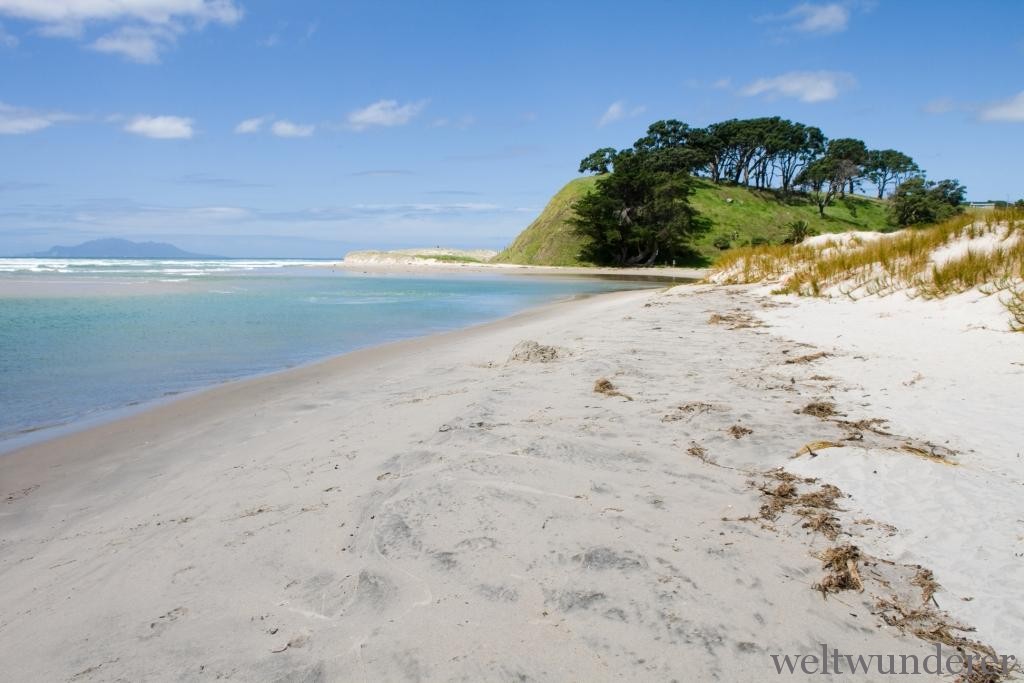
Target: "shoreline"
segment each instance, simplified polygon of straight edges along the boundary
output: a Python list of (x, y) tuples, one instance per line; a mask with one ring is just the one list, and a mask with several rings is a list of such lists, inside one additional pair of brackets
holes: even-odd
[[(941, 405), (919, 405), (915, 386), (929, 382), (942, 359), (915, 345), (915, 367), (929, 379), (901, 384), (905, 364), (877, 354), (883, 333), (913, 327), (923, 336), (960, 329), (942, 309), (911, 301), (907, 319), (880, 316), (887, 308), (770, 297), (756, 287), (696, 286), (616, 292), (538, 307), (492, 323), (354, 352), (301, 368), (220, 386), (131, 418), (0, 457), (6, 504), (0, 517), (0, 578), (6, 585), (0, 632), (12, 645), (11, 675), (31, 678), (304, 677), (366, 679), (486, 677), (495, 670), (536, 679), (670, 678), (710, 670), (726, 681), (773, 676), (771, 653), (809, 652), (807, 643), (826, 642), (844, 652), (929, 655), (935, 648), (874, 617), (877, 563), (861, 566), (866, 592), (845, 591), (825, 600), (812, 586), (823, 575), (818, 553), (842, 541), (902, 568), (914, 562), (936, 570), (938, 602), (1003, 652), (1024, 623), (1022, 586), (992, 580), (1014, 570), (1013, 550), (1014, 519), (981, 519), (966, 507), (963, 524), (946, 528), (934, 506), (963, 506), (987, 484), (991, 509), (1014, 508), (1014, 484), (993, 474), (997, 460), (1012, 474), (1019, 466), (991, 445), (1011, 446), (1013, 422), (994, 417), (984, 443), (967, 434), (947, 444), (954, 464), (933, 462), (895, 448), (935, 437), (926, 415), (959, 410), (947, 397), (964, 390), (956, 381), (927, 388)], [(749, 484), (777, 466), (836, 485), (846, 493), (834, 511), (840, 541), (800, 528), (801, 517), (759, 518), (767, 494)], [(802, 445), (824, 439), (842, 443), (850, 427), (803, 411), (809, 403), (832, 400), (845, 419), (884, 418), (889, 437), (863, 430), (862, 441), (793, 460)], [(554, 346), (548, 356), (509, 358), (518, 342), (529, 339)], [(999, 371), (1012, 353), (980, 354), (971, 376)], [(968, 328), (961, 344), (1006, 344), (1002, 337)], [(920, 540), (939, 536), (966, 552), (944, 560), (945, 548)], [(820, 320), (818, 339), (800, 335), (810, 320)], [(594, 392), (599, 378), (610, 380), (619, 394)], [(860, 331), (845, 348), (846, 325)], [(1012, 392), (1012, 377), (994, 389)]]
[(138, 403), (103, 410), (72, 421), (27, 429), (0, 440), (0, 465), (5, 458), (26, 450), (35, 448), (57, 440), (72, 439), (80, 434), (137, 418), (145, 417), (146, 413), (198, 398), (209, 392), (280, 376), (281, 381), (288, 381), (285, 376), (295, 372), (297, 378), (305, 371), (315, 371), (321, 366), (331, 372), (333, 363), (343, 361), (347, 356), (359, 354), (355, 362), (367, 355), (371, 359), (396, 357), (402, 353), (406, 344), (415, 346), (420, 342), (451, 336), (456, 340), (464, 333), (503, 326), (506, 322), (513, 326), (519, 318), (528, 319), (542, 314), (550, 307), (568, 304), (594, 297), (634, 292), (651, 291), (647, 288), (608, 292), (576, 294), (525, 309), (511, 315), (451, 330), (413, 336), (406, 339), (379, 343), (314, 359), (283, 368), (243, 376), (173, 394), (168, 394)]
[(514, 275), (588, 276), (597, 278), (648, 279), (655, 281), (694, 281), (703, 279), (709, 272), (708, 268), (675, 267), (663, 266), (644, 268), (636, 267), (626, 268), (568, 266), (544, 266), (498, 263), (461, 263), (433, 262), (425, 260), (413, 261), (408, 258), (376, 261), (342, 261), (334, 264), (308, 266), (315, 268), (325, 267), (376, 274), (473, 273), (482, 273)]

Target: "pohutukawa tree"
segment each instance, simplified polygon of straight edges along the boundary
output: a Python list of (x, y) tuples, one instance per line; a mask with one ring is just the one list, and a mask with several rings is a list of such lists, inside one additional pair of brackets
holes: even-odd
[(709, 227), (690, 205), (688, 199), (693, 191), (693, 182), (689, 173), (676, 167), (678, 160), (670, 151), (628, 149), (617, 152), (609, 165), (614, 172), (600, 174), (593, 190), (574, 204), (575, 217), (570, 220), (577, 233), (588, 239), (582, 255), (585, 260), (599, 264), (621, 266), (648, 266), (686, 256), (692, 253), (691, 238)]
[(920, 173), (920, 169), (910, 156), (891, 148), (884, 150), (872, 150), (868, 152), (867, 160), (864, 166), (865, 175), (874, 185), (877, 191), (877, 198), (881, 199), (890, 185), (895, 188), (914, 175)]
[(932, 223), (946, 219), (963, 211), (963, 204), (966, 188), (953, 178), (936, 182), (926, 180), (922, 177), (912, 177), (898, 186), (892, 196), (890, 210), (892, 222), (900, 226), (905, 226)]

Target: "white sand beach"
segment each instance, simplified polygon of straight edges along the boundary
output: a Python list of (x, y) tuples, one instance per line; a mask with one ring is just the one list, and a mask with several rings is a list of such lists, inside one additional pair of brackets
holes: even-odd
[[(962, 634), (1019, 658), (1024, 622), (1024, 466), (1018, 416), (1024, 376), (1024, 335), (1005, 333), (991, 299), (824, 301), (769, 296), (760, 286), (688, 286), (617, 293), (549, 306), (478, 328), (363, 351), (291, 371), (223, 386), (83, 432), (0, 457), (0, 628), (5, 674), (10, 680), (521, 680), (769, 680), (777, 675), (770, 655), (819, 653), (822, 642), (845, 653), (928, 655), (935, 645), (899, 627), (899, 611), (881, 604), (941, 610), (977, 631)], [(813, 587), (827, 575), (817, 554), (849, 543), (859, 548), (852, 590), (826, 593)], [(826, 494), (838, 486), (834, 509), (796, 502), (807, 494)], [(882, 680), (880, 675), (817, 674), (812, 680)], [(930, 597), (914, 564), (932, 570), (939, 587)], [(779, 467), (820, 481), (791, 480), (768, 472)], [(554, 349), (518, 347), (526, 339)], [(615, 388), (595, 393), (600, 378)], [(936, 680), (925, 674), (893, 680)]]

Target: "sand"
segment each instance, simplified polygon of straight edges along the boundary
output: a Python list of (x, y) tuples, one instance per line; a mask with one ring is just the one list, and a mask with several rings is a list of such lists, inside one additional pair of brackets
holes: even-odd
[[(824, 595), (811, 587), (825, 575), (816, 554), (838, 543), (855, 543), (865, 554), (935, 568), (938, 604), (979, 628), (975, 635), (1011, 655), (1024, 634), (1019, 410), (1024, 335), (969, 329), (943, 311), (910, 307), (884, 316), (863, 302), (825, 303), (769, 297), (755, 287), (682, 286), (669, 290), (624, 292), (557, 304), (469, 330), (362, 351), (301, 369), (219, 387), (153, 410), (0, 457), (0, 633), (6, 677), (12, 680), (723, 680), (766, 680), (776, 676), (771, 653), (815, 654), (823, 642), (846, 653), (929, 654), (934, 648), (871, 613), (890, 588), (876, 580), (901, 568), (868, 560), (859, 567), (866, 590)], [(763, 473), (779, 466), (807, 473), (846, 491), (833, 514), (844, 532), (836, 539), (802, 528), (800, 516), (761, 519)], [(885, 418), (888, 436), (862, 430), (863, 442), (845, 441), (852, 429), (802, 411), (809, 403), (829, 401), (849, 417)], [(956, 451), (951, 466), (897, 448), (930, 441)], [(843, 444), (798, 457), (790, 457), (815, 440)], [(812, 680), (869, 680), (863, 676), (814, 675)], [(594, 392), (604, 378), (615, 391)], [(905, 338), (914, 349), (894, 351)]]

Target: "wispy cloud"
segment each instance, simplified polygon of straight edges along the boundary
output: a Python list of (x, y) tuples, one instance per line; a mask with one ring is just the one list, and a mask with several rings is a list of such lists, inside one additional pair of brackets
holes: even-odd
[(298, 26), (287, 21), (280, 22), (275, 30), (265, 38), (259, 41), (259, 44), (267, 48), (274, 48), (287, 43), (301, 44), (311, 40), (314, 35), (318, 32), (320, 25), (318, 19)]
[(781, 97), (794, 98), (806, 103), (816, 103), (832, 100), (839, 96), (841, 90), (853, 85), (855, 81), (849, 74), (837, 72), (823, 71), (803, 72), (795, 71), (772, 77), (758, 79), (741, 89), (740, 94), (747, 96), (765, 95), (771, 97)]
[(358, 204), (351, 207), (354, 212), (369, 214), (376, 214), (399, 215), (408, 217), (419, 215), (440, 215), (474, 213), (488, 213), (504, 211), (508, 211), (499, 205), (488, 203), (471, 203), (419, 203), (397, 204)]
[(406, 125), (424, 109), (427, 103), (425, 100), (400, 105), (398, 101), (385, 99), (373, 103), (361, 109), (356, 110), (350, 113), (347, 118), (347, 123), (350, 128), (357, 131), (361, 131), (374, 126), (387, 127)]
[(790, 22), (790, 29), (805, 33), (828, 34), (841, 32), (847, 29), (851, 13), (847, 6), (837, 3), (824, 4), (820, 5), (807, 3), (803, 3), (794, 7), (780, 18)]
[(952, 98), (946, 97), (941, 97), (928, 101), (923, 107), (923, 112), (930, 114), (942, 114), (950, 112), (957, 108), (957, 104)]
[(189, 173), (174, 179), (176, 183), (187, 185), (203, 186), (230, 189), (261, 188), (270, 187), (266, 184), (250, 182), (203, 173)]
[(140, 63), (157, 63), (161, 52), (173, 46), (179, 37), (191, 30), (200, 30), (210, 24), (232, 25), (240, 21), (243, 15), (242, 8), (231, 0), (0, 0), (0, 14), (39, 24), (39, 33), (44, 36), (81, 39), (90, 25), (105, 26), (108, 31), (89, 43), (89, 48), (102, 52), (117, 54)]
[(94, 50), (105, 53), (118, 54), (132, 61), (145, 64), (154, 64), (160, 62), (160, 51), (177, 40), (177, 30), (169, 26), (125, 26), (99, 38), (88, 46)]
[(275, 136), (288, 138), (305, 137), (311, 136), (315, 130), (315, 125), (311, 124), (299, 124), (286, 120), (279, 120), (272, 123), (271, 130)]
[(251, 134), (259, 132), (267, 121), (268, 117), (262, 116), (246, 119), (240, 122), (235, 126), (234, 131), (237, 134)]
[(620, 100), (612, 103), (603, 114), (597, 123), (598, 127), (602, 127), (617, 121), (637, 116), (643, 113), (647, 108), (641, 105), (629, 108), (624, 100)]
[(979, 120), (986, 122), (1024, 122), (1024, 91), (1006, 100), (990, 104), (982, 108), (979, 114)]
[(0, 102), (0, 134), (7, 135), (20, 135), (34, 132), (48, 128), (56, 123), (75, 120), (75, 116), (60, 112), (41, 112), (26, 108), (13, 106)]
[(155, 139), (189, 139), (194, 135), (193, 119), (174, 116), (137, 116), (126, 123), (123, 130), (138, 135)]

